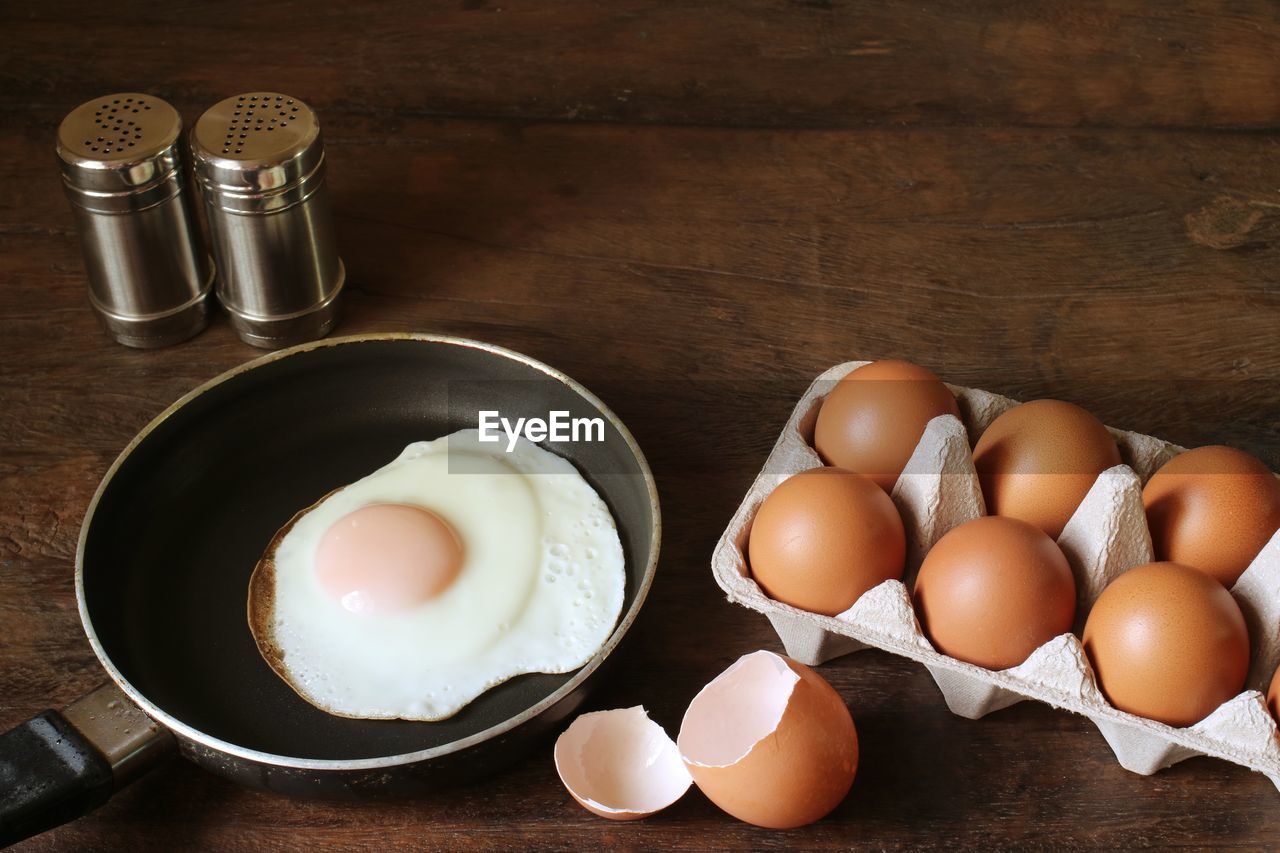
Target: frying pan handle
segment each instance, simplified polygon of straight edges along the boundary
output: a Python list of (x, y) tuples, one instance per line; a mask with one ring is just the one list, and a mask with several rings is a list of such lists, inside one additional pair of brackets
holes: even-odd
[(59, 711), (47, 710), (0, 736), (0, 847), (9, 845), (84, 815), (103, 803), (118, 789), (155, 764), (162, 756), (175, 750), (174, 736), (151, 720), (113, 684), (107, 684)]

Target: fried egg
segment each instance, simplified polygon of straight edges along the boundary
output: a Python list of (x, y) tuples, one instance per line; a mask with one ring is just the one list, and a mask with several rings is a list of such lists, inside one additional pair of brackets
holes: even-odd
[(477, 430), (465, 430), (431, 441), (411, 444), (392, 462), (301, 511), (273, 537), (251, 578), (248, 607), (250, 629), (265, 660), (304, 700), (334, 715), (372, 719), (438, 720), (450, 717), (488, 689), (523, 673), (565, 673), (587, 663), (607, 640), (621, 612), (625, 585), (624, 556), (615, 523), (603, 500), (568, 461), (522, 438), (509, 453), (505, 443), (480, 442)]

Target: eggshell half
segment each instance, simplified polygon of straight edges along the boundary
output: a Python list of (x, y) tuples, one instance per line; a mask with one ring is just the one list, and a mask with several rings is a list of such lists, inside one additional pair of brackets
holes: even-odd
[(765, 650), (745, 655), (705, 687), (692, 701), (683, 719), (677, 743), (682, 758), (697, 785), (710, 800), (730, 814), (746, 822), (769, 828), (793, 828), (817, 821), (841, 803), (852, 785), (858, 764), (858, 741), (853, 719), (839, 694), (820, 676), (802, 664)]
[(555, 766), (562, 782), (578, 803), (595, 814), (612, 820), (634, 820), (650, 816), (677, 801), (688, 789), (692, 780), (681, 759), (678, 749), (661, 727), (650, 719), (642, 705), (630, 708), (587, 713), (579, 716), (557, 740), (554, 750)]

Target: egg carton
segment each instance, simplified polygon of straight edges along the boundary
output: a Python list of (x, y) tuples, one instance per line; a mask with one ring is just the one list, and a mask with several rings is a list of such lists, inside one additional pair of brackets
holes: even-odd
[(1019, 401), (981, 390), (948, 385), (957, 398), (963, 422), (948, 413), (930, 421), (891, 496), (904, 521), (908, 544), (904, 581), (888, 580), (869, 590), (845, 612), (829, 618), (770, 599), (751, 577), (746, 558), (747, 536), (760, 504), (782, 480), (823, 464), (811, 444), (822, 399), (842, 377), (868, 362), (856, 361), (835, 366), (818, 377), (800, 399), (762, 469), (717, 544), (711, 561), (715, 579), (731, 601), (767, 615), (791, 658), (813, 666), (872, 646), (920, 662), (929, 670), (953, 713), (973, 719), (1031, 698), (1087, 717), (1095, 724), (1124, 768), (1146, 776), (1193, 756), (1209, 755), (1264, 773), (1280, 790), (1280, 737), (1263, 695), (1280, 660), (1280, 531), (1271, 539), (1230, 591), (1244, 612), (1253, 646), (1247, 689), (1194, 725), (1180, 729), (1115, 709), (1100, 691), (1078, 635), (1090, 607), (1107, 584), (1125, 570), (1152, 560), (1152, 548), (1141, 497), (1142, 485), (1162, 464), (1184, 449), (1147, 435), (1108, 428), (1118, 443), (1124, 464), (1103, 471), (1058, 538), (1075, 575), (1079, 600), (1075, 633), (1060, 635), (1041, 646), (1021, 665), (1002, 671), (988, 670), (939, 653), (924, 635), (915, 616), (909, 587), (927, 550), (950, 529), (985, 513), (970, 446), (992, 421)]

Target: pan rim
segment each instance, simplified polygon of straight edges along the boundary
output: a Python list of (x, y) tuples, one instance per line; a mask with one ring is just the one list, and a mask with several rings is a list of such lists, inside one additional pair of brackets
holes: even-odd
[[(334, 771), (375, 770), (424, 762), (471, 748), (522, 726), (576, 691), (601, 665), (629, 631), (647, 597), (657, 570), (662, 523), (657, 486), (647, 459), (628, 428), (600, 398), (565, 373), (530, 356), (505, 347), (463, 337), (429, 333), (396, 332), (349, 335), (313, 341), (269, 353), (236, 366), (197, 386), (167, 407), (136, 434), (107, 469), (88, 506), (78, 537), (75, 559), (75, 590), (81, 625), (98, 660), (112, 681), (145, 713), (183, 739), (238, 759), (295, 770)], [(132, 685), (118, 670), (96, 634), (86, 600), (84, 584), (84, 550), (99, 501), (121, 466), (153, 431), (196, 398), (238, 376), (277, 361), (312, 350), (360, 343), (388, 341), (412, 341), (476, 349), (523, 364), (559, 381), (594, 406), (621, 435), (643, 475), (653, 517), (649, 538), (649, 559), (643, 569), (636, 596), (598, 652), (555, 691), (517, 715), (467, 737), (422, 750), (387, 756), (351, 759), (311, 759), (251, 749), (208, 734), (172, 716)]]

